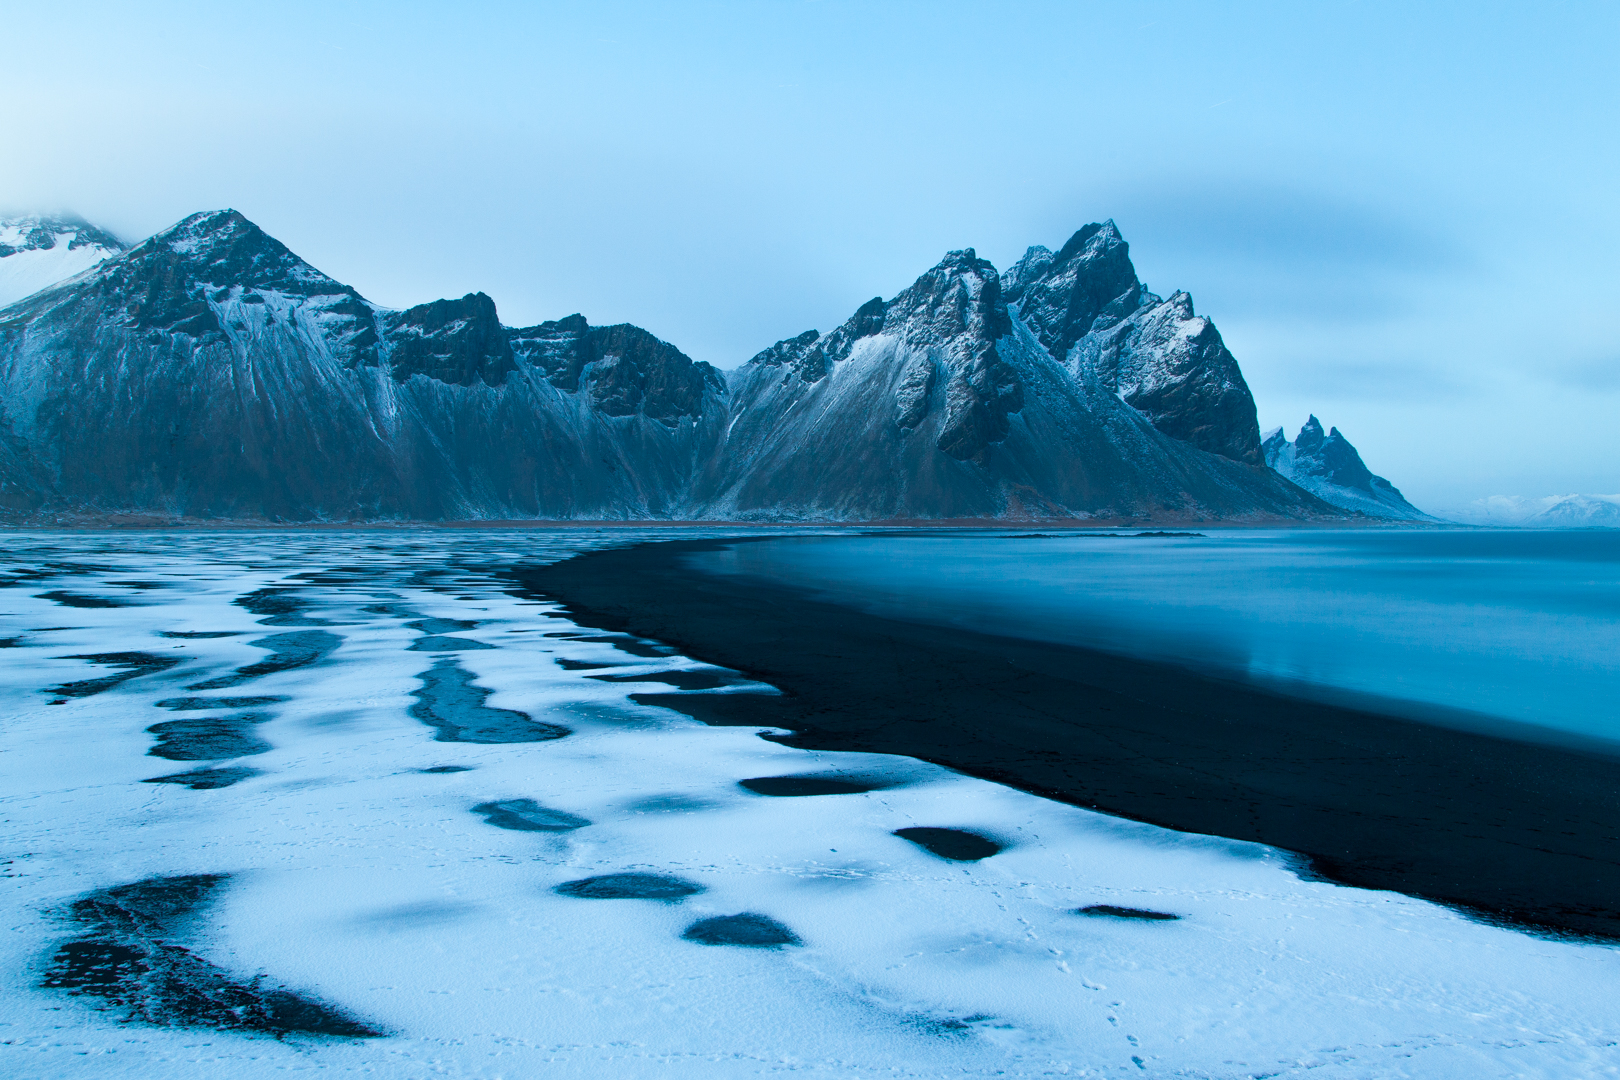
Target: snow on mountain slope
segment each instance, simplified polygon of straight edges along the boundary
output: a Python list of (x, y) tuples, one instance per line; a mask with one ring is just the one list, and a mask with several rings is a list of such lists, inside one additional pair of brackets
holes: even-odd
[(1082, 228), (1056, 253), (1036, 245), (1004, 276), (1005, 296), (1053, 357), (1068, 364), (1078, 379), (1093, 381), (1144, 415), (1161, 433), (1201, 449), (1255, 466), (1262, 463), (1255, 403), (1238, 366), (1212, 322), (1195, 314), (1191, 296), (1179, 291), (1165, 301), (1140, 282), (1129, 258), (1129, 248), (1111, 221)]
[(1389, 481), (1370, 472), (1353, 446), (1334, 428), (1324, 436), (1319, 420), (1312, 414), (1293, 442), (1288, 442), (1280, 427), (1268, 432), (1263, 445), (1266, 463), (1269, 467), (1333, 505), (1375, 517), (1396, 520), (1436, 520), (1411, 505)]
[[(582, 367), (580, 392), (557, 387), (544, 368), (519, 362), (510, 342), (530, 333), (501, 327), (491, 300), (480, 293), (396, 312), (382, 309), (315, 269), (232, 210), (195, 215), (91, 272), (84, 281), (31, 298), (0, 316), (0, 388), (16, 462), (5, 478), (12, 508), (61, 502), (98, 509), (142, 509), (204, 517), (339, 518), (667, 517), (680, 501), (699, 427), (719, 421), (719, 375), (670, 348), (658, 358), (664, 368), (697, 370), (703, 390), (693, 412), (653, 418), (639, 408), (608, 415), (590, 405), (596, 379), (639, 370), (637, 358), (605, 352)], [(45, 477), (44, 489), (20, 495), (30, 478)]]
[(1620, 528), (1620, 495), (1572, 495), (1560, 499), (1555, 503), (1524, 521), (1526, 526), (1539, 528)]
[(0, 219), (0, 309), (36, 292), (88, 270), (106, 259), (117, 255), (128, 247), (122, 241), (72, 215), (25, 215)]
[(1168, 436), (1099, 379), (1057, 362), (1029, 323), (1009, 310), (995, 268), (968, 249), (952, 253), (891, 301), (872, 300), (832, 334), (807, 333), (764, 350), (730, 378), (732, 417), (724, 444), (699, 479), (694, 493), (720, 518), (799, 517), (835, 519), (1138, 516), (1224, 517), (1333, 515), (1333, 510), (1268, 470), (1234, 461)]
[[(502, 326), (493, 300), (480, 292), (393, 312), (315, 269), (233, 210), (196, 214), (123, 254), (0, 312), (0, 509), (15, 513), (65, 509), (273, 519), (828, 519), (1036, 517), (1308, 518), (1343, 514), (1246, 458), (1253, 402), (1219, 336), (1181, 294), (1161, 303), (1138, 284), (1113, 226), (1088, 226), (1054, 258), (1020, 263), (1023, 307), (1009, 308), (997, 270), (970, 250), (954, 252), (890, 302), (875, 298), (832, 334), (808, 333), (771, 347), (729, 378), (636, 326), (591, 327), (581, 315), (519, 329)], [(1092, 302), (1125, 281), (1128, 304)], [(1055, 354), (1069, 333), (1091, 319), (1070, 354)]]

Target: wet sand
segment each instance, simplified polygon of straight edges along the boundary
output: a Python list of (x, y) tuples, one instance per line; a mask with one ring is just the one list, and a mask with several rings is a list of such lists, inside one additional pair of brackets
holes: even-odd
[(636, 697), (716, 724), (787, 728), (794, 747), (908, 755), (1072, 804), (1182, 830), (1268, 844), (1302, 855), (1301, 869), (1339, 883), (1404, 892), (1519, 927), (1620, 939), (1620, 758), (1425, 724), (1393, 716), (1284, 697), (1166, 665), (1082, 649), (876, 617), (770, 582), (705, 574), (685, 566), (682, 555), (749, 540), (663, 542), (585, 554), (558, 564), (515, 571), (522, 591), (561, 602), (584, 625), (663, 641), (695, 659), (742, 672), (780, 689), (784, 695), (650, 693)]

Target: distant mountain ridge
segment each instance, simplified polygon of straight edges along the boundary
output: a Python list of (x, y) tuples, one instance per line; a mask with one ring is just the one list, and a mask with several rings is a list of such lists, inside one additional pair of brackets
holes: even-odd
[(89, 269), (105, 259), (118, 255), (129, 247), (123, 241), (71, 214), (48, 215), (31, 214), (0, 218), (0, 309), (49, 286)]
[(952, 253), (889, 302), (875, 297), (832, 333), (807, 332), (766, 349), (729, 376), (633, 325), (592, 326), (579, 314), (525, 328), (507, 328), (482, 292), (391, 311), (306, 263), (235, 211), (198, 213), (133, 248), (0, 311), (0, 504), (15, 514), (69, 510), (277, 520), (500, 519), (917, 520), (984, 518), (1333, 519), (1344, 512), (1262, 466), (1252, 396), (1218, 334), (1181, 293), (1163, 301), (1139, 283), (1113, 223), (1086, 226), (1055, 254), (1036, 247), (1005, 277), (970, 249)]

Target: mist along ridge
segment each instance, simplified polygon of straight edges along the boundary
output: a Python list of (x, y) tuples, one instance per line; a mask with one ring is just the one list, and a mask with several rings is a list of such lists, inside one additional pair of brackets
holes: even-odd
[(729, 376), (633, 325), (591, 326), (581, 314), (520, 329), (501, 325), (493, 301), (481, 292), (398, 311), (379, 307), (306, 263), (237, 212), (201, 213), (0, 311), (0, 509), (13, 518), (62, 512), (144, 512), (189, 517), (287, 520), (602, 519), (846, 520), (1001, 518), (1328, 519), (1358, 516), (1362, 506), (1333, 505), (1266, 466), (1252, 397), (1234, 358), (1185, 292), (1161, 299), (1139, 281), (1113, 223), (1087, 225), (1056, 252), (1037, 246), (1004, 275), (970, 249), (952, 252), (891, 300), (873, 299), (831, 333), (808, 331), (770, 346)]

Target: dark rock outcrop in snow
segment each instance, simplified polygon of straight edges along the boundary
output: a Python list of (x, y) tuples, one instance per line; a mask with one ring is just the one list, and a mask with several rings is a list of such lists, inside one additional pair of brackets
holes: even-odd
[(445, 383), (470, 387), (477, 379), (490, 386), (499, 386), (517, 366), (506, 330), (499, 322), (493, 300), (481, 292), (455, 300), (438, 300), (386, 317), (389, 364), (394, 377), (402, 381), (417, 373)]
[(146, 511), (191, 516), (283, 519), (918, 519), (1040, 516), (1313, 517), (1338, 511), (1248, 460), (1254, 407), (1233, 360), (1182, 293), (1163, 302), (1142, 288), (1112, 224), (1088, 226), (1056, 255), (1036, 248), (1005, 279), (970, 249), (952, 253), (890, 301), (875, 297), (828, 335), (810, 331), (766, 349), (729, 378), (634, 325), (592, 326), (580, 314), (518, 330), (501, 326), (493, 300), (480, 292), (397, 311), (380, 308), (311, 266), (233, 210), (199, 214), (74, 278), (0, 311), (0, 511)]
[(1353, 446), (1334, 428), (1325, 435), (1318, 419), (1312, 414), (1293, 442), (1288, 441), (1279, 427), (1268, 433), (1263, 446), (1268, 466), (1333, 505), (1375, 517), (1397, 520), (1432, 520), (1429, 516), (1411, 505), (1389, 481), (1370, 472)]
[(1237, 364), (1211, 321), (1195, 314), (1190, 295), (1180, 291), (1166, 300), (1152, 293), (1137, 278), (1124, 241), (1111, 221), (1082, 228), (1055, 255), (1044, 247), (1034, 247), (1007, 273), (1007, 298), (1054, 357), (1071, 365), (1078, 378), (1093, 379), (1147, 417), (1161, 433), (1207, 451), (1251, 464), (1262, 462), (1255, 403)]

